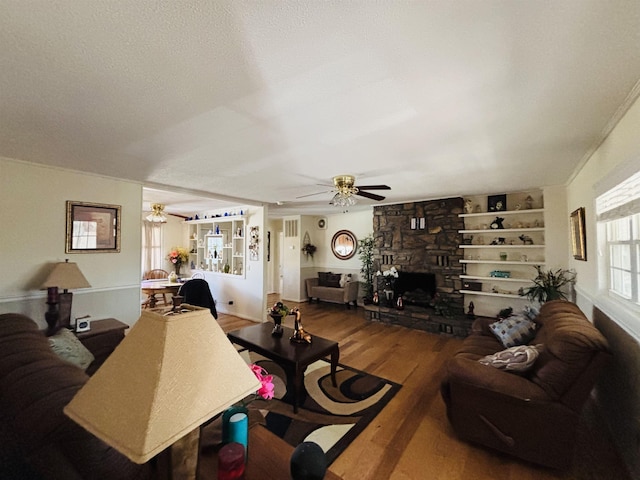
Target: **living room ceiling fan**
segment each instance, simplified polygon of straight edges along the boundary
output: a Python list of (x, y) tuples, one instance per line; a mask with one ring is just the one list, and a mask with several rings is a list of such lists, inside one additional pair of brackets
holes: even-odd
[(330, 202), (330, 204), (341, 207), (353, 205), (357, 202), (354, 196), (356, 195), (378, 201), (384, 200), (387, 197), (366, 191), (369, 190), (390, 190), (391, 187), (384, 185), (375, 185), (355, 186), (355, 177), (352, 175), (339, 175), (333, 177), (333, 188), (326, 192), (318, 192), (297, 197), (302, 198), (325, 193), (336, 193)]

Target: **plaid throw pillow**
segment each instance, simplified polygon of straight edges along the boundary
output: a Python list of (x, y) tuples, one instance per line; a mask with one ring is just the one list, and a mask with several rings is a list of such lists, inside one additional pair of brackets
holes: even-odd
[(536, 330), (536, 324), (524, 315), (513, 315), (499, 321), (492, 323), (489, 327), (505, 348), (527, 344), (535, 336)]

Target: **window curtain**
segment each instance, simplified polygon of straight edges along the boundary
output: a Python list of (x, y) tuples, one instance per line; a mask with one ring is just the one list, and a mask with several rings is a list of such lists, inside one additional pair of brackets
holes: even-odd
[(143, 221), (142, 234), (142, 270), (141, 275), (144, 279), (144, 274), (150, 270), (163, 268), (162, 247), (162, 223), (150, 222), (145, 220)]

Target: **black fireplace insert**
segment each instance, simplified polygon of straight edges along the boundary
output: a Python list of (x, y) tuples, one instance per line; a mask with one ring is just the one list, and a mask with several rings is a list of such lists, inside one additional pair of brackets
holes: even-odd
[(394, 288), (394, 294), (396, 298), (401, 294), (405, 305), (410, 305), (423, 306), (427, 307), (432, 305), (432, 301), (436, 291), (436, 278), (435, 274), (426, 272), (408, 272), (400, 271), (398, 277), (395, 281)]

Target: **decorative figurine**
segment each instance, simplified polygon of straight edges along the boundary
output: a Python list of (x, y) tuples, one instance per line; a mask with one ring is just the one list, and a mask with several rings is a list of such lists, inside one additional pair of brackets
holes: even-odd
[(465, 203), (464, 207), (465, 213), (469, 214), (473, 213), (473, 205), (471, 199), (467, 199), (466, 201), (465, 199)]
[(373, 295), (373, 304), (378, 305), (379, 303), (379, 298), (378, 293), (376, 290)]
[(396, 306), (397, 310), (402, 310), (404, 309), (402, 296), (400, 294), (397, 299)]
[(496, 217), (496, 219), (490, 224), (490, 228), (493, 229), (504, 229), (503, 223), (504, 219), (505, 218), (500, 217)]
[(470, 301), (467, 314), (467, 318), (471, 319), (475, 319), (476, 317), (474, 313), (474, 303)]
[(532, 245), (534, 244), (532, 238), (529, 236), (523, 234), (518, 237), (521, 241), (522, 241), (524, 245)]
[(532, 209), (533, 205), (533, 199), (530, 194), (525, 199), (525, 208), (528, 209)]
[(291, 314), (295, 315), (294, 326), (294, 334), (290, 337), (290, 341), (296, 343), (304, 343), (311, 344), (311, 335), (305, 332), (302, 326), (301, 321), (301, 314), (298, 308), (291, 309)]

